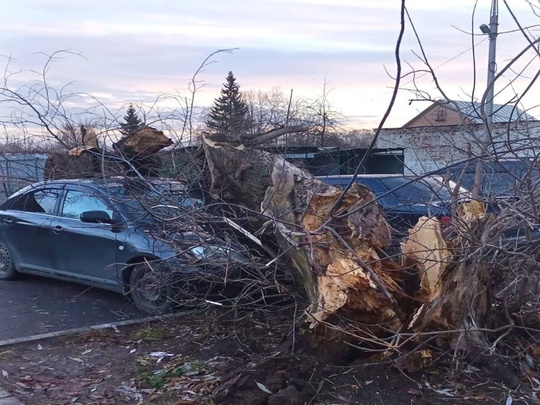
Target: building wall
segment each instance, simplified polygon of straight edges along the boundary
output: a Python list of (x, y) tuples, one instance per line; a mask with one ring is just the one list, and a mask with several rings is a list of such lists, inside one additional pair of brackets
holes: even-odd
[[(387, 129), (382, 130), (376, 144), (376, 148), (404, 148), (404, 174), (417, 175), (445, 167), (451, 164), (467, 160), (475, 156), (483, 155), (480, 140), (486, 138), (486, 130), (482, 125), (465, 127), (459, 126), (407, 128)], [(507, 158), (524, 157), (533, 157), (540, 153), (540, 122), (531, 122), (514, 125), (502, 124), (494, 125), (492, 133), (493, 142), (488, 150), (491, 155), (495, 149), (498, 156)]]

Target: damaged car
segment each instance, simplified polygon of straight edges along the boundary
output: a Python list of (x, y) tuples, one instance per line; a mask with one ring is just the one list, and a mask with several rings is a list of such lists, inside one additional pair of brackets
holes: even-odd
[(161, 314), (171, 311), (178, 303), (178, 295), (189, 290), (188, 286), (219, 282), (225, 283), (239, 274), (250, 265), (246, 256), (238, 246), (224, 240), (217, 240), (204, 233), (197, 224), (193, 214), (204, 204), (201, 199), (191, 194), (183, 183), (157, 180), (152, 181), (124, 178), (99, 178), (94, 179), (58, 180), (41, 182), (25, 187), (0, 204), (0, 279), (14, 279), (25, 273), (71, 281), (122, 293), (130, 297), (138, 308), (150, 314)]

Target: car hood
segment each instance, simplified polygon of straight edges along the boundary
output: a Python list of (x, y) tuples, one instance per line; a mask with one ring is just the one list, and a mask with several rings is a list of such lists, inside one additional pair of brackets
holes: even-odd
[(185, 230), (173, 232), (168, 232), (156, 224), (144, 227), (144, 232), (152, 239), (161, 241), (176, 250), (180, 256), (184, 255), (197, 262), (204, 264), (203, 262), (214, 263), (232, 262), (242, 264), (247, 264), (249, 260), (247, 255), (245, 254), (246, 250), (239, 245), (232, 243), (227, 243), (221, 240), (214, 238), (202, 231)]

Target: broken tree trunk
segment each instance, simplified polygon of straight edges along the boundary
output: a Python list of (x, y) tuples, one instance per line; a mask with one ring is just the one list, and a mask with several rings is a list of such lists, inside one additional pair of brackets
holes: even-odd
[[(420, 332), (441, 331), (439, 343), (459, 349), (486, 347), (485, 335), (481, 332), (490, 304), (488, 282), (488, 263), (480, 246), (483, 237), (475, 235), (474, 228), (481, 232), (482, 210), (474, 204), (462, 207), (463, 215), (460, 232), (466, 232), (474, 238), (461, 239), (459, 247), (449, 247), (443, 236), (437, 219), (422, 218), (414, 229), (410, 230), (410, 239), (403, 244), (404, 264), (400, 265), (380, 258), (376, 249), (390, 245), (390, 229), (371, 191), (357, 183), (353, 185), (333, 215), (332, 210), (343, 190), (324, 183), (279, 156), (262, 151), (205, 138), (203, 145), (211, 177), (211, 194), (220, 195), (225, 202), (242, 205), (264, 217), (261, 223), (273, 223), (273, 233), (283, 258), (288, 260), (290, 270), (300, 279), (310, 303), (308, 310), (312, 325), (326, 323), (343, 325), (343, 318), (352, 326), (357, 337), (367, 330), (372, 335), (410, 330)], [(406, 280), (412, 280), (415, 285), (405, 293)], [(250, 229), (256, 234), (260, 229)]]
[(440, 332), (437, 336), (438, 346), (450, 347), (473, 364), (483, 368), (497, 379), (514, 390), (523, 384), (512, 367), (508, 366), (495, 350), (497, 343), (513, 326), (513, 322), (508, 315), (507, 323), (493, 343), (489, 331), (496, 332), (490, 326), (490, 314), (493, 310), (491, 296), (490, 260), (493, 253), (490, 249), (491, 241), (490, 232), (501, 219), (486, 215), (484, 205), (477, 201), (462, 204), (459, 211), (459, 235), (453, 243), (454, 247), (449, 249), (446, 242), (442, 239), (438, 220), (422, 218), (416, 227), (410, 230), (410, 237), (403, 247), (404, 260), (410, 265), (414, 263), (423, 275), (421, 292), (424, 303), (416, 312), (408, 327), (417, 332)]
[(134, 169), (143, 176), (157, 176), (161, 167), (161, 160), (156, 154), (162, 149), (173, 144), (172, 140), (165, 136), (163, 132), (149, 127), (144, 127), (123, 138), (114, 145), (115, 153), (106, 152), (99, 149), (96, 136), (85, 137), (83, 146), (75, 148), (67, 152), (57, 152), (50, 155), (46, 162), (45, 169), (45, 179), (94, 177), (98, 176), (135, 175)]
[(143, 127), (131, 134), (124, 137), (113, 145), (115, 149), (128, 158), (152, 156), (164, 148), (172, 145), (173, 141), (169, 138), (165, 136), (163, 132), (150, 127)]
[(340, 207), (333, 216), (329, 213), (343, 191), (316, 179), (306, 171), (294, 166), (281, 157), (266, 152), (204, 138), (203, 145), (211, 176), (211, 194), (219, 195), (228, 203), (240, 204), (264, 216), (266, 222), (272, 222), (274, 235), (283, 257), (290, 263), (303, 286), (310, 303), (309, 311), (313, 325), (327, 320), (334, 315), (346, 315), (351, 321), (368, 325), (383, 325), (386, 330), (396, 330), (401, 326), (399, 305), (395, 297), (405, 296), (399, 284), (402, 274), (394, 268), (389, 272), (376, 250), (390, 244), (390, 229), (371, 191), (356, 183), (347, 193)]
[(490, 306), (488, 269), (489, 271), (489, 262), (482, 244), (481, 230), (485, 228), (482, 223), (485, 212), (480, 203), (474, 201), (461, 205), (458, 231), (462, 234), (454, 243), (455, 249), (449, 248), (448, 243), (443, 239), (439, 223), (436, 219), (420, 218), (416, 226), (409, 231), (410, 236), (403, 244), (402, 248), (404, 264), (409, 266), (417, 266), (421, 279), (421, 289), (417, 294), (424, 303), (416, 312), (409, 326), (416, 331), (453, 331), (449, 333), (440, 333), (439, 343), (451, 346), (455, 349), (465, 349), (487, 347), (487, 339), (481, 330), (485, 325), (486, 317)]
[(440, 285), (439, 280), (442, 272), (449, 263), (451, 258), (447, 243), (442, 234), (439, 221), (435, 218), (420, 217), (415, 226), (410, 230), (408, 239), (403, 243), (401, 248), (404, 266), (408, 268), (415, 267), (420, 279), (420, 289), (416, 294), (421, 301), (426, 302), (433, 300), (438, 294)]

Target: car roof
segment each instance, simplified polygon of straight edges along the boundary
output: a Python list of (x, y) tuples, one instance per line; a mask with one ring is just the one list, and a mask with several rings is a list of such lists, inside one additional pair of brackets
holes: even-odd
[(101, 177), (69, 179), (62, 179), (46, 180), (30, 184), (22, 188), (9, 196), (8, 198), (14, 197), (38, 187), (74, 185), (86, 186), (106, 192), (106, 189), (112, 187), (124, 187), (137, 184), (137, 182), (148, 182), (158, 187), (166, 185), (171, 186), (171, 189), (185, 188), (185, 183), (181, 181), (156, 177), (154, 178), (147, 178), (141, 179), (136, 177), (111, 176), (107, 177)]
[(32, 189), (37, 187), (57, 185), (85, 185), (98, 188), (102, 186), (122, 186), (126, 183), (120, 178), (109, 177), (105, 178), (101, 177), (102, 178), (93, 178), (71, 179), (64, 179), (44, 180), (39, 182), (33, 183), (25, 187), (19, 191)]
[(141, 181), (157, 185), (166, 184), (184, 184), (184, 182), (176, 180), (156, 177), (154, 178), (147, 178), (141, 179), (137, 177), (109, 176), (111, 177), (101, 177), (69, 179), (61, 179), (45, 180), (29, 185), (31, 187), (35, 187), (45, 185), (63, 184), (86, 185), (93, 185), (100, 186), (104, 185), (109, 186), (123, 186), (127, 183)]

